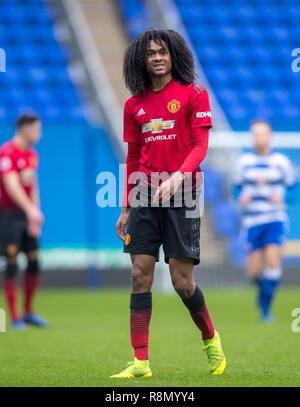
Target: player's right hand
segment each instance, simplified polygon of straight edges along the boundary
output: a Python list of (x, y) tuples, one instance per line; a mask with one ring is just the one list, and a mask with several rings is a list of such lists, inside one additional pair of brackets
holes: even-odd
[(36, 223), (42, 225), (44, 221), (44, 217), (40, 209), (35, 206), (30, 206), (30, 207), (26, 213), (28, 221), (34, 223)]
[(130, 210), (129, 206), (128, 208), (123, 207), (121, 211), (121, 214), (116, 225), (116, 231), (119, 238), (124, 242), (125, 240), (125, 232), (128, 221)]
[(37, 223), (29, 222), (28, 221), (27, 231), (28, 235), (32, 237), (39, 238), (41, 234), (41, 225)]
[(44, 217), (42, 213), (38, 207), (33, 206), (31, 207), (30, 207), (26, 213), (26, 214), (28, 221), (27, 231), (30, 236), (35, 237), (39, 237), (41, 233), (41, 228), (44, 222)]

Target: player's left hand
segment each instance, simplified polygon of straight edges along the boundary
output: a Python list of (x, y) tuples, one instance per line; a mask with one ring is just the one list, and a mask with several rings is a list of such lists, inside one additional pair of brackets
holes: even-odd
[(160, 203), (159, 202), (163, 203), (169, 200), (176, 192), (182, 183), (184, 179), (184, 175), (181, 171), (177, 171), (167, 180), (160, 185), (155, 194), (153, 201), (156, 204)]

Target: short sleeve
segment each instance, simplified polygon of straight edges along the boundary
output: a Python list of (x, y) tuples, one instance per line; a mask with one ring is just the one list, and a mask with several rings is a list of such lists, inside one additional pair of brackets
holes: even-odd
[(212, 128), (211, 111), (208, 94), (206, 89), (201, 86), (197, 84), (193, 84), (192, 88), (190, 103), (190, 122), (191, 128), (200, 127), (207, 127)]
[(140, 128), (138, 124), (133, 117), (130, 105), (127, 100), (124, 109), (124, 116), (123, 125), (124, 123), (123, 132), (123, 138), (124, 142), (138, 143), (140, 140)]
[(6, 153), (1, 153), (0, 156), (0, 174), (2, 175), (11, 172), (16, 172), (17, 170), (13, 157), (10, 154)]

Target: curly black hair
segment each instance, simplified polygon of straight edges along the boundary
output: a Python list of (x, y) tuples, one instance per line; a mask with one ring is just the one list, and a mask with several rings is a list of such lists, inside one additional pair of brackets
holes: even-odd
[(146, 69), (146, 56), (147, 48), (151, 40), (153, 40), (158, 44), (162, 45), (163, 41), (167, 46), (170, 53), (172, 65), (172, 75), (175, 79), (184, 84), (189, 84), (195, 81), (195, 68), (193, 55), (182, 36), (175, 31), (170, 29), (166, 30), (150, 28), (137, 36), (129, 45), (125, 51), (123, 62), (123, 74), (126, 86), (133, 95), (141, 95), (145, 94), (147, 88), (151, 83), (150, 77)]

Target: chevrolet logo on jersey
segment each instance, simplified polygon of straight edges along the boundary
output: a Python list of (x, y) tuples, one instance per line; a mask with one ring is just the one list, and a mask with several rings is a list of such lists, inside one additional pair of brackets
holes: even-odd
[(160, 133), (165, 129), (171, 129), (174, 127), (175, 121), (176, 120), (164, 121), (161, 119), (152, 119), (150, 123), (143, 124), (142, 132), (145, 133), (149, 131), (151, 131), (151, 133)]

